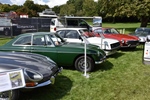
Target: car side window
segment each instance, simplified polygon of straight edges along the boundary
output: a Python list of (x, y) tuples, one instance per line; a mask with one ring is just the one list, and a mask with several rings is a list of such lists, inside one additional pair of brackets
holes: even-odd
[(14, 42), (14, 45), (31, 45), (31, 36), (23, 36), (24, 37), (20, 37), (19, 39), (16, 39), (18, 40)]
[(79, 35), (77, 31), (73, 30), (70, 31), (69, 30), (67, 34), (66, 32), (66, 38), (72, 38), (76, 39), (79, 38)]
[(37, 35), (33, 36), (33, 45), (45, 45), (46, 43), (44, 35)]
[(96, 33), (98, 33), (102, 34), (103, 33), (101, 29), (97, 29), (93, 31)]
[(65, 33), (67, 33), (63, 30), (59, 31), (56, 32), (62, 37), (65, 38)]
[(111, 33), (109, 29), (105, 29), (104, 32), (105, 33), (107, 34)]

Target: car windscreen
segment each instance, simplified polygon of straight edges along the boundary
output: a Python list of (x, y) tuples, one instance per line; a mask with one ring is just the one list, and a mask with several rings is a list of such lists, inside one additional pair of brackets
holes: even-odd
[(103, 29), (103, 33), (106, 34), (119, 34), (119, 33), (116, 29), (112, 28), (105, 28), (107, 29)]

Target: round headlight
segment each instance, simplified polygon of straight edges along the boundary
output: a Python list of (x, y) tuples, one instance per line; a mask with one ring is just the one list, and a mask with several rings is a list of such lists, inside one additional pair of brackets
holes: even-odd
[(24, 72), (26, 76), (27, 76), (30, 81), (39, 81), (43, 79), (43, 75), (35, 71), (29, 69), (25, 69)]

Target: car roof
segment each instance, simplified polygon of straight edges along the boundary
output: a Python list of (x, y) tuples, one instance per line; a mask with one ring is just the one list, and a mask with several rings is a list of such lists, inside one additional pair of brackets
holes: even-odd
[(150, 29), (150, 28), (146, 27), (140, 27), (135, 30), (140, 29), (144, 29), (142, 30), (146, 29)]
[(32, 32), (28, 33), (21, 34), (18, 36), (24, 36), (29, 35), (33, 35), (37, 34), (35, 35), (47, 34), (55, 34), (55, 32)]
[(59, 29), (57, 30), (76, 30), (87, 29), (85, 28), (61, 28)]

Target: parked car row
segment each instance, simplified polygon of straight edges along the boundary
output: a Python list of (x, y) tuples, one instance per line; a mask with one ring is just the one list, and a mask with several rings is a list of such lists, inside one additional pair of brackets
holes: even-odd
[[(30, 33), (22, 34), (18, 36), (4, 45), (0, 47), (0, 51), (10, 51), (27, 52), (36, 53), (44, 55), (50, 58), (60, 66), (73, 66), (79, 71), (84, 71), (84, 44), (82, 43), (73, 43), (67, 42), (61, 37), (56, 33), (42, 32), (32, 32), (34, 33)], [(94, 65), (97, 64), (99, 64), (105, 61), (106, 57), (106, 55), (104, 51), (98, 46), (90, 44), (88, 44), (86, 49), (87, 53), (87, 72), (91, 71), (94, 69)]]
[(116, 53), (116, 51), (120, 48), (120, 44), (119, 41), (118, 41), (114, 39), (109, 38), (105, 38), (104, 35), (102, 38), (96, 37), (89, 37), (85, 36), (85, 38), (81, 38), (86, 34), (83, 33), (89, 33), (89, 31), (85, 28), (62, 28), (58, 30), (57, 29), (57, 33), (62, 37), (68, 41), (68, 42), (81, 43), (87, 42), (88, 44), (92, 44), (96, 45), (100, 47), (101, 50), (102, 48), (105, 52), (107, 56), (112, 54)]
[[(55, 78), (60, 71), (61, 73), (62, 67), (73, 67), (77, 70), (83, 72), (84, 72), (85, 68), (85, 64), (86, 66), (86, 71), (89, 72), (93, 71), (96, 64), (100, 64), (104, 62), (106, 60), (107, 56), (111, 55), (117, 52), (118, 49), (126, 47), (132, 48), (136, 48), (136, 47), (139, 43), (139, 38), (136, 36), (121, 34), (116, 30), (113, 28), (98, 28), (94, 30), (91, 32), (88, 30), (84, 28), (61, 28), (54, 33), (52, 32), (35, 32), (23, 34), (17, 36), (13, 39), (2, 46), (0, 46), (0, 72), (4, 72), (6, 71), (15, 69), (20, 68), (22, 69), (25, 77), (25, 81), (26, 85), (24, 89), (28, 89), (35, 88), (52, 84), (55, 79)], [(19, 92), (23, 89), (16, 89), (12, 90), (3, 92), (0, 92), (0, 99), (8, 99), (17, 100), (19, 95)], [(85, 51), (86, 50), (86, 63), (85, 60)], [(108, 32), (105, 31), (107, 30)], [(86, 48), (85, 47), (86, 44)]]
[(107, 38), (112, 38), (118, 40), (120, 43), (121, 48), (136, 48), (137, 45), (139, 45), (139, 37), (125, 34), (118, 33), (120, 32), (118, 31), (114, 28), (98, 28), (94, 30), (94, 35), (98, 37), (100, 37), (100, 33), (101, 34), (105, 35), (103, 36)]

